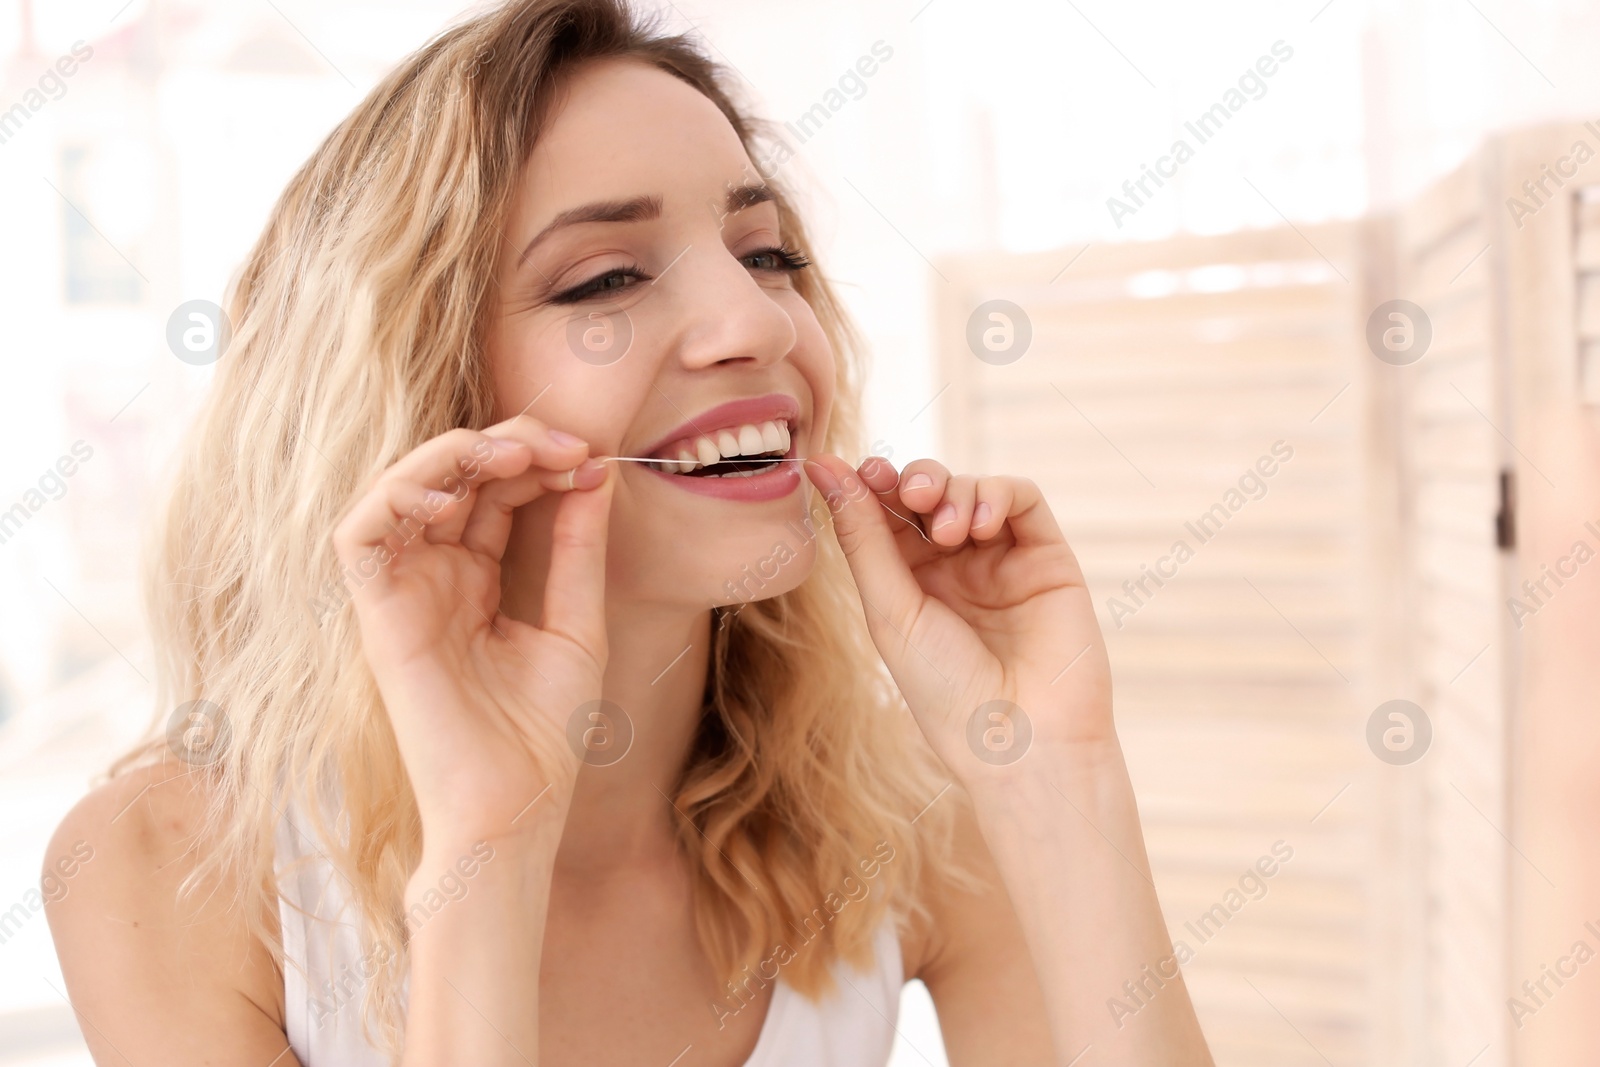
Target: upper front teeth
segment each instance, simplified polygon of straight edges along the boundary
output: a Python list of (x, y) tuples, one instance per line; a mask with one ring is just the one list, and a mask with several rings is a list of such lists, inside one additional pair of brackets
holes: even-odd
[(752, 456), (775, 452), (787, 452), (791, 443), (787, 420), (770, 420), (756, 424), (747, 424), (684, 440), (668, 448), (675, 452), (676, 459), (658, 458), (650, 465), (657, 470), (687, 473), (699, 468), (712, 465), (720, 460), (742, 456)]

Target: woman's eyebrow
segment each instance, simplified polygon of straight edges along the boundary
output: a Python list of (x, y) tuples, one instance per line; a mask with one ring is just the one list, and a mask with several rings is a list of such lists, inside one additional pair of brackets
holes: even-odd
[(661, 217), (661, 198), (657, 196), (637, 196), (630, 200), (605, 200), (568, 209), (555, 217), (529, 241), (517, 258), (517, 266), (521, 266), (535, 245), (558, 230), (586, 222), (643, 222)]
[(749, 207), (768, 202), (774, 202), (776, 198), (774, 191), (764, 183), (751, 183), (742, 186), (730, 187), (725, 199), (725, 210), (730, 214)]
[[(522, 264), (535, 246), (556, 231), (573, 225), (596, 222), (638, 222), (659, 218), (663, 210), (663, 201), (659, 195), (633, 197), (626, 200), (597, 202), (569, 209), (560, 213), (528, 242), (518, 260), (518, 267)], [(724, 210), (727, 215), (759, 204), (774, 201), (775, 195), (772, 189), (764, 183), (754, 183), (730, 188), (725, 197)]]

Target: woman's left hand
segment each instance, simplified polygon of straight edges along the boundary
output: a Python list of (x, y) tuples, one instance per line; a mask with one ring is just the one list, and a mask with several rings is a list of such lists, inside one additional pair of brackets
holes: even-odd
[(855, 577), (872, 638), (930, 744), (958, 779), (969, 783), (1021, 758), (1033, 745), (1058, 750), (1114, 743), (1109, 662), (1080, 566), (1035, 483), (1003, 476), (955, 476), (933, 460), (916, 460), (898, 474), (887, 460), (871, 456), (856, 470), (837, 456), (821, 455), (806, 462), (806, 471), (829, 505), (837, 537)]

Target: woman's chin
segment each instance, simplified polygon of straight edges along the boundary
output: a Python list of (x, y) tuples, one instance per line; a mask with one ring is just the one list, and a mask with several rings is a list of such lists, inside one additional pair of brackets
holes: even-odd
[(739, 571), (726, 577), (718, 588), (715, 595), (719, 606), (738, 606), (758, 600), (769, 599), (790, 591), (799, 586), (810, 571), (814, 553), (807, 552), (803, 561), (799, 556), (790, 557), (788, 562), (779, 562), (771, 554), (753, 563), (742, 566)]
[(711, 577), (701, 586), (706, 592), (702, 604), (736, 608), (755, 601), (770, 599), (797, 588), (810, 573), (815, 561), (815, 549), (802, 522), (796, 519), (791, 526), (770, 532), (762, 541), (752, 542), (741, 539), (738, 544), (725, 542), (711, 554), (699, 557), (711, 565)]
[[(648, 523), (637, 523), (638, 513), (614, 516), (611, 539), (613, 543), (608, 581), (636, 592), (622, 599), (636, 601), (680, 601), (688, 591), (693, 608), (732, 607), (781, 595), (799, 586), (814, 568), (817, 537), (829, 536), (824, 505), (807, 515), (810, 494), (795, 492), (788, 499), (759, 504), (733, 504), (686, 493), (674, 508), (653, 512)], [(624, 535), (619, 518), (629, 532)]]

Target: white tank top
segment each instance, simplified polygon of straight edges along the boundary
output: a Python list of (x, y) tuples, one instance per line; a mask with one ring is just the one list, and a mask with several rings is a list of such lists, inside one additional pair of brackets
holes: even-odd
[[(277, 827), (276, 862), (280, 870), (293, 858), (314, 852), (317, 858), (280, 882), (282, 893), (278, 908), (286, 957), (284, 969), (286, 1036), (302, 1067), (389, 1067), (388, 1057), (365, 1042), (360, 1017), (366, 980), (373, 971), (373, 962), (361, 958), (357, 915), (331, 865), (309, 837), (284, 818)], [(833, 993), (816, 1002), (796, 992), (779, 976), (774, 983), (768, 1011), (755, 1048), (744, 1067), (886, 1067), (892, 1050), (904, 977), (900, 946), (892, 908), (875, 934), (873, 966), (863, 973), (836, 959), (832, 972), (838, 983)], [(290, 901), (309, 912), (310, 917), (290, 905)]]

